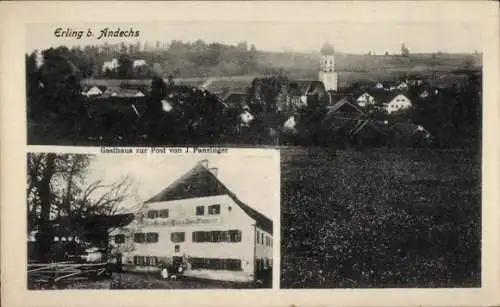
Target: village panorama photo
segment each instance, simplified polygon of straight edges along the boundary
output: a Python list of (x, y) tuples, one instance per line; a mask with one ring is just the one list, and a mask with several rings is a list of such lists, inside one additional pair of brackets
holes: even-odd
[[(384, 37), (370, 45), (363, 36), (370, 32), (371, 24), (332, 22), (328, 23), (228, 22), (197, 22), (199, 23), (132, 24), (115, 29), (139, 32), (139, 36), (103, 38), (99, 39), (69, 35), (63, 38), (54, 34), (63, 30), (69, 33), (96, 32), (109, 26), (74, 24), (67, 28), (60, 25), (45, 24), (28, 27), (25, 57), (26, 64), (28, 145), (75, 145), (108, 146), (211, 144), (244, 146), (275, 145), (325, 146), (382, 145), (441, 147), (462, 137), (459, 129), (467, 129), (478, 112), (475, 93), (481, 73), (481, 52), (477, 49), (443, 49), (420, 45), (410, 37), (402, 35), (397, 24), (380, 23), (377, 32)], [(299, 41), (294, 33), (305, 33)], [(457, 120), (468, 120), (456, 128)], [(422, 25), (427, 32), (433, 25)], [(354, 43), (350, 38), (359, 34)], [(363, 47), (355, 45), (363, 40)]]
[(274, 151), (274, 156), (213, 155), (204, 157), (200, 155), (186, 156), (97, 155), (48, 153), (28, 153), (28, 188), (27, 192), (28, 232), (27, 287), (31, 290), (76, 289), (228, 289), (272, 288), (274, 257), (273, 216), (277, 216), (279, 211), (279, 157)]

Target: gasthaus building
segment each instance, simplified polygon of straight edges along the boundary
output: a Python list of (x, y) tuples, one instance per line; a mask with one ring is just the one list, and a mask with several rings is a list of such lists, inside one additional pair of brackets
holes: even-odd
[(145, 202), (141, 211), (133, 222), (126, 226), (112, 231), (110, 240), (114, 250), (120, 254), (124, 270), (143, 271), (159, 271), (159, 263), (187, 259), (187, 268), (184, 275), (199, 278), (246, 282), (251, 281), (266, 269), (272, 268), (273, 226), (272, 220), (240, 201), (217, 177), (217, 169), (208, 167), (208, 160), (203, 160), (175, 182), (153, 197)]

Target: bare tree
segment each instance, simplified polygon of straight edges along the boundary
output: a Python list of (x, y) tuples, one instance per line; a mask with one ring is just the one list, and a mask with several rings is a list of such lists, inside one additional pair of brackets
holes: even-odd
[(27, 161), (27, 196), (28, 228), (29, 232), (37, 230), (37, 251), (41, 261), (47, 261), (48, 253), (52, 247), (54, 234), (51, 222), (56, 218), (64, 216), (79, 219), (94, 215), (112, 215), (123, 212), (121, 204), (131, 196), (130, 189), (132, 184), (129, 177), (124, 177), (109, 185), (100, 180), (87, 184), (84, 179), (93, 156), (77, 154), (29, 153)]

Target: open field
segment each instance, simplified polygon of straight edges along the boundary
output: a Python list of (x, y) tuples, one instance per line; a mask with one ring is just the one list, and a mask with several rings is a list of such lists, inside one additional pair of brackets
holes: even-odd
[(356, 288), (381, 287), (479, 287), (481, 278), (480, 248), (481, 228), (481, 215), (480, 154), (461, 151), (435, 151), (424, 149), (395, 150), (391, 149), (340, 150), (321, 148), (283, 148), (282, 152), (281, 251), (281, 286), (287, 288), (315, 288), (352, 287)]
[[(427, 79), (438, 78), (444, 75), (452, 75), (455, 70), (463, 67), (468, 60), (472, 68), (482, 68), (482, 54), (413, 54), (408, 57), (403, 57), (399, 55), (366, 55), (337, 53), (335, 63), (340, 87), (347, 87), (356, 82), (372, 82), (393, 80), (408, 74), (418, 74)], [(265, 76), (265, 71), (283, 69), (291, 79), (297, 79), (316, 80), (318, 76), (320, 53), (263, 52), (258, 52), (256, 67), (255, 71), (242, 74), (236, 70), (234, 74), (224, 71), (218, 71), (214, 67), (209, 74), (201, 71), (182, 70), (183, 75), (175, 80), (180, 84), (195, 86), (200, 86), (209, 79), (214, 78), (220, 81), (235, 82), (248, 82), (249, 86), (253, 78)], [(124, 82), (136, 85), (150, 84), (151, 78), (122, 80), (116, 79), (97, 79), (92, 78), (81, 81), (85, 85), (91, 84), (95, 85), (118, 86)], [(168, 70), (163, 72), (167, 76)]]

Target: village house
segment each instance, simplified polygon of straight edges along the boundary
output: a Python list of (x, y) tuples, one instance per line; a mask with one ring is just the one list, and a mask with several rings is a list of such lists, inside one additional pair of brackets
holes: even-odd
[(248, 106), (244, 106), (243, 111), (240, 115), (241, 125), (241, 126), (246, 127), (250, 127), (251, 122), (253, 121), (254, 117), (250, 112), (250, 110)]
[(391, 95), (389, 99), (384, 101), (382, 101), (385, 111), (389, 114), (395, 113), (401, 111), (407, 110), (411, 108), (412, 104), (410, 99), (403, 94), (394, 94), (396, 95)]
[(325, 87), (324, 83), (320, 81), (304, 80), (295, 80), (290, 83), (290, 98), (292, 109), (299, 109), (302, 107), (307, 106), (310, 101), (315, 100), (318, 102), (320, 102), (329, 104), (330, 97)]
[(425, 89), (419, 93), (418, 96), (423, 99), (428, 98), (430, 95), (430, 91), (426, 89)]
[(273, 266), (273, 222), (269, 218), (244, 203), (218, 179), (216, 168), (209, 167), (207, 159), (198, 163), (188, 172), (162, 191), (145, 202), (134, 223), (129, 227), (118, 228), (111, 233), (113, 250), (121, 255), (124, 270), (133, 271), (159, 271), (159, 263), (187, 260), (188, 266), (184, 275), (198, 278), (245, 282), (252, 281), (257, 275)]
[(105, 61), (102, 66), (102, 72), (104, 72), (108, 70), (113, 71), (117, 70), (119, 66), (119, 64), (118, 59), (115, 58), (110, 61)]
[(128, 98), (135, 97), (145, 97), (145, 95), (142, 91), (134, 89), (121, 88), (117, 87), (110, 87), (106, 89), (106, 91), (100, 96), (104, 98), (107, 97)]
[(396, 88), (399, 90), (406, 90), (408, 87), (408, 85), (406, 81), (403, 81), (399, 83)]
[(133, 66), (134, 70), (136, 68), (142, 67), (147, 65), (146, 61), (142, 59), (137, 59), (133, 61)]
[(82, 91), (82, 95), (89, 97), (102, 95), (106, 89), (106, 87), (100, 86), (91, 86), (93, 87), (84, 88)]
[(362, 107), (364, 107), (375, 104), (375, 99), (370, 93), (366, 92), (364, 92), (364, 93), (358, 96), (356, 100), (357, 104)]

